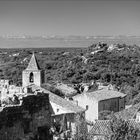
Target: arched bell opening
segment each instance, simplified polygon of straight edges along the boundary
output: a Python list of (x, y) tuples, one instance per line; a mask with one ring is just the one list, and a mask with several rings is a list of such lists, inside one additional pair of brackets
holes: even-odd
[(34, 75), (31, 71), (29, 78), (29, 80), (32, 84), (34, 81)]

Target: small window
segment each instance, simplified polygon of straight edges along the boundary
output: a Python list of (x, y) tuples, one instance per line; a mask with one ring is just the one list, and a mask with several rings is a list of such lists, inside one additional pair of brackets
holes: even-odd
[(57, 109), (57, 112), (59, 112), (59, 109)]
[(120, 111), (124, 109), (122, 106), (120, 109)]
[(34, 81), (34, 76), (32, 72), (30, 74), (29, 80), (32, 84)]
[(88, 105), (86, 105), (86, 110), (88, 110)]

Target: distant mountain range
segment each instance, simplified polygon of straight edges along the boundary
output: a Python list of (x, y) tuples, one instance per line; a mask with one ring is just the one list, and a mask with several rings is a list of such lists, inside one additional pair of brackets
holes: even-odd
[(117, 36), (28, 36), (24, 35), (26, 36), (0, 36), (0, 48), (40, 48), (60, 48), (67, 47), (71, 48), (76, 47), (87, 47), (94, 43), (103, 42), (110, 44), (114, 44), (118, 43), (123, 44), (123, 43), (132, 45), (135, 44), (139, 46), (140, 46), (140, 36), (121, 36), (123, 35)]
[(0, 38), (7, 39), (91, 39), (104, 38), (115, 39), (130, 38), (140, 38), (140, 36), (133, 36), (129, 35), (125, 36), (127, 35), (112, 36), (99, 36), (101, 35), (95, 36), (77, 36), (73, 35), (67, 36), (60, 36), (56, 35), (48, 36), (36, 36), (24, 35), (22, 36), (0, 36)]

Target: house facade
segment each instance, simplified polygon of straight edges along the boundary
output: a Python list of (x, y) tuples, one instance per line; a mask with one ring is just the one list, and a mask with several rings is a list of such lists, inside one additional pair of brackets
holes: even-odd
[(85, 112), (86, 110), (72, 102), (60, 97), (61, 96), (56, 95), (53, 93), (45, 89), (35, 85), (30, 85), (30, 89), (34, 95), (36, 92), (40, 92), (45, 94), (45, 93), (49, 94), (51, 116), (52, 126), (52, 132), (54, 136), (55, 137), (63, 139), (66, 138), (73, 138), (80, 137), (84, 139), (82, 140), (86, 140), (87, 134), (87, 125), (85, 117)]
[(123, 97), (124, 98), (120, 97), (115, 97), (117, 98), (113, 98), (99, 101), (98, 104), (98, 112), (100, 112), (106, 110), (116, 112), (118, 112), (124, 109), (125, 109), (125, 98)]
[(108, 89), (103, 89), (101, 90), (94, 91), (92, 92), (88, 92), (74, 96), (73, 98), (75, 102), (77, 102), (78, 105), (86, 109), (86, 118), (87, 120), (92, 122), (98, 119), (100, 119), (99, 117), (99, 113), (103, 111), (110, 111), (117, 112), (121, 110), (125, 109), (125, 97), (126, 95), (117, 91), (112, 90)]

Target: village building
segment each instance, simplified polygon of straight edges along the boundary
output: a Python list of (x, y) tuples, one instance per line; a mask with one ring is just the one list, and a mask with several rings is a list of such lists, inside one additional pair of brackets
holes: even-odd
[(54, 137), (63, 139), (68, 138), (80, 138), (86, 140), (87, 134), (87, 125), (85, 119), (85, 112), (86, 110), (76, 104), (72, 101), (69, 101), (41, 87), (44, 82), (45, 82), (45, 78), (44, 71), (41, 70), (38, 64), (35, 54), (33, 54), (27, 68), (23, 71), (22, 75), (22, 79), (23, 85), (18, 89), (15, 85), (10, 85), (4, 86), (8, 83), (6, 81), (2, 85), (5, 91), (4, 93), (2, 90), (2, 96), (1, 100), (0, 115), (0, 137), (3, 140), (15, 140), (24, 139), (28, 140), (29, 137), (36, 138), (36, 140), (44, 140), (48, 139), (51, 140), (53, 135)]
[(86, 120), (92, 122), (98, 119), (100, 119), (99, 117), (99, 113), (103, 111), (106, 111), (117, 112), (121, 110), (125, 109), (125, 97), (126, 95), (120, 92), (112, 90), (113, 89), (100, 89), (102, 90), (98, 90), (91, 92), (85, 92), (81, 94), (79, 94), (73, 97), (74, 101), (77, 102), (78, 105), (86, 109)]
[(13, 95), (17, 94), (21, 94), (23, 92), (22, 89), (23, 91), (22, 87), (17, 86), (15, 85), (11, 85), (9, 80), (7, 80), (1, 79), (0, 82), (0, 100), (1, 102), (8, 99), (8, 98), (12, 98), (13, 96)]
[[(62, 126), (62, 127), (57, 134), (58, 134), (62, 133), (63, 135), (63, 139), (65, 137), (64, 134), (68, 132), (66, 131), (70, 132), (70, 137), (74, 138), (75, 137), (79, 135), (84, 139), (86, 139), (87, 127), (86, 128), (85, 116), (85, 112), (86, 110), (81, 107), (76, 105), (74, 102), (66, 100), (55, 94), (41, 87), (41, 86), (44, 82), (45, 77), (44, 74), (41, 74), (41, 69), (40, 69), (36, 58), (34, 54), (33, 54), (30, 61), (28, 66), (27, 67), (25, 71), (24, 69), (22, 76), (24, 92), (28, 94), (28, 93), (32, 93), (35, 94), (38, 92), (44, 93), (48, 93), (49, 94), (50, 106), (52, 121), (53, 124), (57, 122), (59, 124), (56, 124)], [(74, 89), (73, 91), (75, 92)], [(65, 132), (63, 133), (61, 132)]]
[(12, 105), (8, 105), (4, 107), (0, 107), (0, 139), (3, 140), (25, 140), (23, 139), (29, 140), (33, 139), (40, 140), (46, 140), (46, 138), (50, 140), (52, 140), (52, 135), (50, 134), (51, 120), (51, 114), (49, 108), (49, 98), (48, 94), (40, 94), (42, 93), (35, 95), (32, 94), (24, 95), (22, 99), (22, 103), (20, 104)]
[(0, 88), (7, 87), (9, 86), (9, 80), (1, 79), (0, 79)]
[(57, 137), (63, 137), (63, 138), (67, 136), (68, 137), (74, 138), (81, 134), (81, 137), (85, 140), (87, 135), (87, 124), (85, 120), (85, 112), (86, 110), (81, 107), (76, 105), (76, 104), (71, 101), (69, 101), (45, 89), (35, 85), (30, 85), (29, 87), (32, 92), (33, 93), (35, 94), (36, 92), (47, 93), (49, 94), (50, 103), (50, 107), (52, 119), (52, 123), (55, 124), (57, 123), (57, 125), (61, 126), (59, 130), (58, 131), (60, 132), (56, 132), (55, 135)]
[[(115, 117), (119, 118), (117, 119), (122, 119), (128, 122), (130, 126), (131, 126), (138, 130), (137, 135), (138, 133), (136, 140), (139, 140), (140, 138), (140, 103), (139, 103), (137, 104), (136, 104), (128, 108), (118, 112), (114, 113)], [(92, 127), (90, 131), (89, 130), (88, 138), (91, 140), (99, 140), (97, 139), (104, 140), (111, 140), (111, 136), (110, 123), (112, 116), (113, 115), (109, 115), (108, 118), (108, 120), (96, 120), (95, 123), (92, 124)]]
[(37, 60), (34, 53), (33, 54), (27, 67), (22, 73), (22, 86), (25, 87), (31, 84), (34, 84), (38, 86), (42, 86), (40, 85), (43, 84), (45, 82), (44, 71), (40, 69), (39, 65), (38, 64)]

